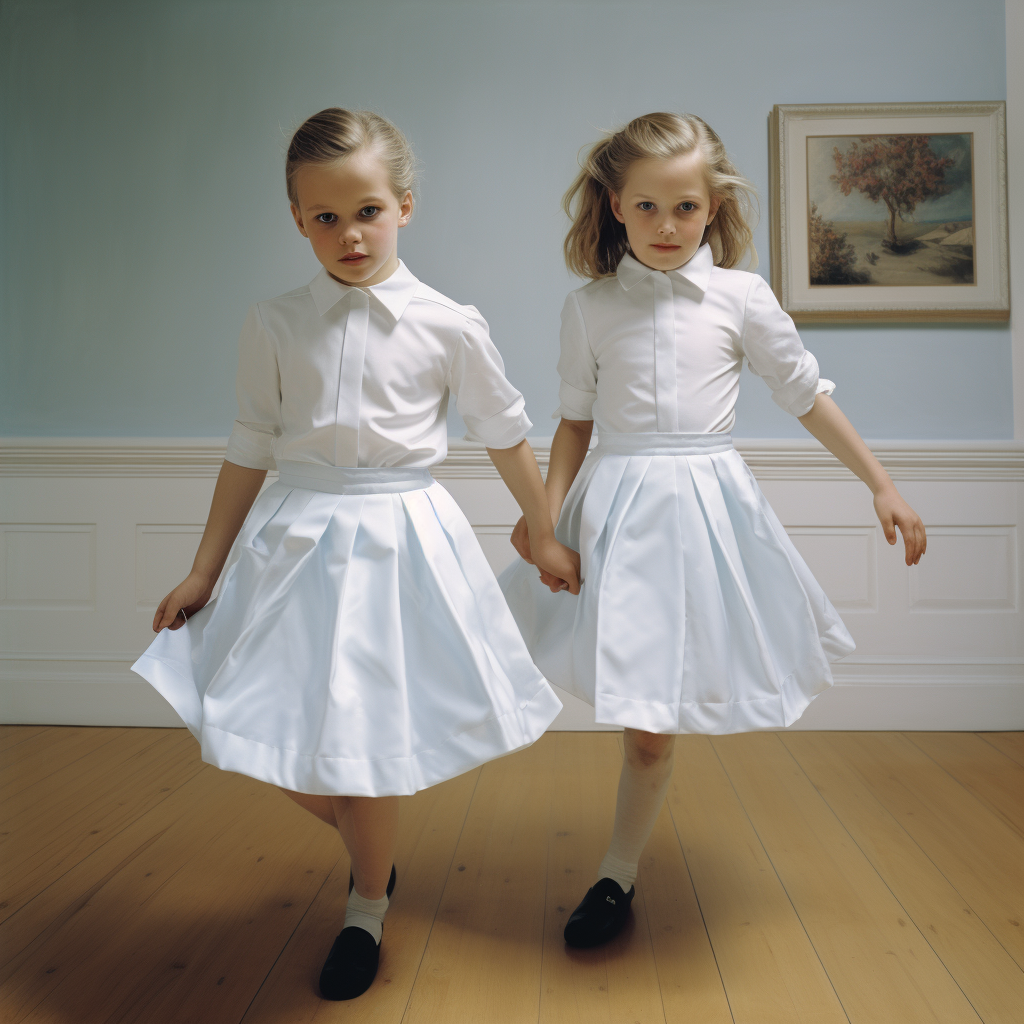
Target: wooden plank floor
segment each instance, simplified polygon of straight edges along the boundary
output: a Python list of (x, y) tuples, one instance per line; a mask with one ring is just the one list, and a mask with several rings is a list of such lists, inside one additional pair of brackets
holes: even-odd
[(400, 1024), (683, 1024), (961, 1024), (1018, 1024), (1024, 1002), (1024, 741), (1020, 733), (772, 733), (679, 739), (670, 795), (643, 857), (633, 917), (622, 936), (602, 950), (567, 951), (560, 937), (564, 922), (593, 879), (611, 827), (622, 738), (610, 733), (551, 733), (527, 750), (403, 801), (397, 887), (386, 923), (380, 974), (370, 993), (350, 1003), (324, 1003), (315, 992), (319, 966), (343, 919), (349, 863), (337, 835), (269, 786), (204, 765), (185, 730), (0, 726), (0, 1020), (38, 1024), (237, 1024), (355, 1021)]

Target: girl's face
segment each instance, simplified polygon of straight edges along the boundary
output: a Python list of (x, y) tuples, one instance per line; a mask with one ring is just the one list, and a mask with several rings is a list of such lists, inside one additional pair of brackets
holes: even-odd
[(385, 281), (398, 267), (397, 242), (398, 229), (409, 223), (414, 203), (410, 192), (400, 199), (391, 191), (386, 165), (372, 149), (364, 148), (337, 162), (326, 164), (305, 164), (297, 170), (295, 182), (299, 203), (290, 205), (299, 232), (309, 239), (316, 257), (332, 277), (346, 285), (365, 287)]
[(710, 198), (705, 178), (703, 156), (698, 149), (670, 158), (644, 158), (631, 164), (620, 193), (609, 192), (612, 214), (624, 225), (631, 251), (636, 259), (650, 268), (662, 271), (673, 270), (687, 263), (700, 246), (705, 228), (714, 219), (720, 200)]

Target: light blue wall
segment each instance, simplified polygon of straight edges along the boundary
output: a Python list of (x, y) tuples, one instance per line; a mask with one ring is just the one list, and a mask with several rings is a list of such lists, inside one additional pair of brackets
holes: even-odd
[[(773, 103), (1005, 99), (1004, 7), (1000, 0), (933, 0), (641, 2), (358, 2), (23, 2), (5, 0), (3, 7), (3, 265), (0, 433), (8, 435), (216, 436), (231, 429), (236, 337), (248, 303), (306, 282), (318, 267), (290, 221), (281, 181), (285, 137), (304, 117), (329, 104), (374, 108), (406, 130), (424, 166), (422, 201), (401, 242), (402, 255), (420, 277), (454, 298), (480, 306), (541, 434), (552, 433), (558, 313), (571, 281), (561, 263), (561, 195), (574, 173), (576, 152), (602, 129), (654, 108), (699, 112), (720, 132), (739, 167), (767, 194), (767, 115)], [(867, 437), (879, 438), (1011, 438), (1010, 332), (1004, 327), (877, 326), (804, 329), (824, 373), (840, 383), (836, 398)], [(763, 383), (745, 373), (736, 435), (799, 436), (801, 427), (774, 406)], [(756, 237), (767, 277), (767, 215)]]

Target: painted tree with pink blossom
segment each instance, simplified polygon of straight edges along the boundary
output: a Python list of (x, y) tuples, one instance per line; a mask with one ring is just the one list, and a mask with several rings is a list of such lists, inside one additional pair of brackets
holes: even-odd
[(874, 202), (883, 202), (888, 210), (887, 243), (889, 248), (898, 249), (902, 247), (896, 232), (896, 221), (906, 219), (920, 203), (927, 199), (948, 193), (952, 189), (945, 179), (945, 171), (955, 163), (952, 157), (940, 157), (931, 149), (931, 136), (899, 135), (889, 136), (863, 137), (853, 142), (845, 152), (834, 146), (833, 153), (836, 170), (830, 177), (847, 197), (855, 188)]

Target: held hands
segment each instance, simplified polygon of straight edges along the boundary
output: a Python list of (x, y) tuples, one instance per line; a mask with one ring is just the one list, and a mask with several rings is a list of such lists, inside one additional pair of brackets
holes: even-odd
[(580, 583), (579, 579), (580, 561), (578, 553), (560, 543), (552, 536), (537, 545), (531, 543), (525, 517), (521, 517), (513, 531), (511, 539), (513, 546), (525, 561), (540, 568), (540, 579), (552, 591), (568, 590), (572, 594), (578, 594)]
[(153, 627), (154, 632), (158, 632), (167, 627), (173, 630), (179, 629), (185, 621), (208, 603), (216, 583), (216, 579), (211, 580), (202, 574), (192, 571), (187, 578), (166, 596), (160, 604), (154, 616)]
[(897, 539), (896, 526), (902, 533), (905, 545), (905, 561), (908, 566), (916, 565), (926, 549), (926, 531), (921, 519), (899, 494), (894, 486), (890, 486), (877, 492), (874, 496), (874, 507), (889, 545), (895, 545)]

